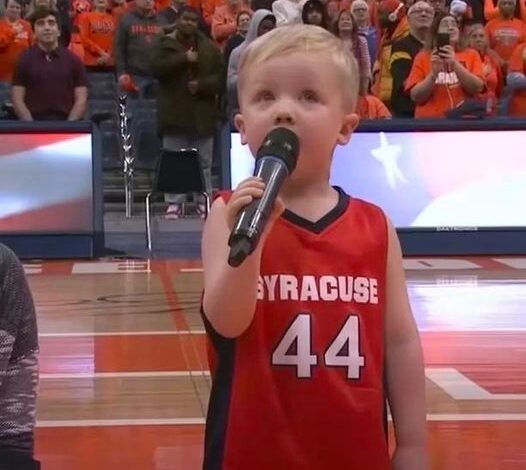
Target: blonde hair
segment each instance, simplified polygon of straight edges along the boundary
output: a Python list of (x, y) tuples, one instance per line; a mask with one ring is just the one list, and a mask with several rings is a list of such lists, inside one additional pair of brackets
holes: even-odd
[(252, 70), (256, 65), (276, 57), (301, 52), (322, 54), (331, 58), (335, 68), (341, 75), (343, 84), (342, 89), (345, 102), (353, 112), (356, 107), (359, 85), (359, 70), (357, 62), (352, 53), (344, 45), (340, 39), (319, 26), (301, 24), (303, 25), (280, 26), (256, 39), (246, 49), (242, 55), (239, 66), (238, 91), (239, 95), (243, 86), (244, 78), (248, 70)]

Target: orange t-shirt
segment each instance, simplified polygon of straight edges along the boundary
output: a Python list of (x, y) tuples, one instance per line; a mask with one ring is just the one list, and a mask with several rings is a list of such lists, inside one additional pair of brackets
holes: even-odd
[[(456, 107), (463, 101), (470, 96), (463, 89), (455, 72), (442, 71), (438, 75), (435, 81), (435, 86), (430, 97), (425, 103), (416, 105), (415, 112), (415, 118), (438, 118), (443, 117), (447, 111)], [(405, 83), (405, 89), (408, 92), (416, 85), (425, 79), (431, 72), (431, 52), (426, 50), (418, 53), (414, 60), (411, 71)], [(482, 61), (478, 52), (469, 48), (456, 53), (456, 58), (468, 71), (484, 80)]]
[(244, 2), (242, 2), (238, 12), (233, 12), (231, 8), (227, 5), (217, 6), (213, 14), (211, 29), (212, 37), (220, 47), (224, 46), (229, 38), (236, 33), (237, 27), (237, 16), (239, 11), (244, 11), (251, 12), (249, 5)]
[(485, 27), (489, 40), (489, 47), (494, 50), (505, 61), (509, 60), (514, 50), (519, 43), (526, 41), (526, 25), (520, 20), (516, 18), (506, 19), (500, 17), (489, 21)]
[(32, 29), (30, 25), (27, 21), (21, 19), (11, 24), (7, 19), (0, 19), (0, 81), (11, 81), (18, 57), (24, 50), (31, 46), (33, 38)]
[[(508, 115), (515, 117), (526, 117), (526, 90), (516, 90), (512, 96), (509, 104)], [(508, 67), (508, 73), (517, 72), (524, 74), (526, 74), (526, 70), (523, 58), (523, 52), (526, 47), (526, 43), (521, 43), (515, 50), (510, 59)]]
[(97, 61), (101, 56), (102, 53), (107, 53), (113, 58), (104, 65), (114, 65), (113, 52), (113, 42), (116, 26), (115, 20), (110, 13), (91, 12), (82, 14), (79, 19), (79, 25), (80, 33), (85, 52), (84, 57), (84, 63), (89, 66), (98, 65)]
[[(204, 19), (207, 24), (212, 25), (213, 17), (216, 9), (226, 4), (225, 0), (201, 0), (199, 9), (202, 13)], [(195, 7), (198, 2), (189, 0), (189, 5)]]
[(172, 4), (172, 0), (155, 0), (155, 8), (157, 12), (159, 12), (171, 6)]
[(69, 50), (78, 56), (81, 60), (82, 61), (84, 61), (85, 53), (84, 47), (79, 33), (73, 32), (71, 35), (70, 45), (69, 43), (68, 50)]
[(75, 26), (79, 26), (80, 18), (82, 14), (90, 12), (92, 9), (92, 3), (88, 0), (74, 0), (71, 2), (71, 6), (72, 24)]
[(374, 119), (387, 119), (393, 116), (385, 105), (380, 99), (373, 95), (367, 95), (365, 96), (359, 96), (357, 106), (357, 112), (361, 120)]

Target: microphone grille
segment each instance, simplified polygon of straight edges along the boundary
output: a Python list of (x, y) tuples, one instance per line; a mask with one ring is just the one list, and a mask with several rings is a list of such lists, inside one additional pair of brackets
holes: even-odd
[(257, 153), (256, 158), (257, 159), (267, 156), (272, 156), (277, 157), (283, 160), (287, 166), (290, 174), (295, 169), (299, 153), (299, 140), (296, 134), (289, 129), (281, 127), (280, 128), (276, 128), (269, 132), (264, 139), (262, 144)]

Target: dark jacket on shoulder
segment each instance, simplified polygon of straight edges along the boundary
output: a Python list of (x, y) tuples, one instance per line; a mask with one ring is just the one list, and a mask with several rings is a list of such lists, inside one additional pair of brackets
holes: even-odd
[[(154, 76), (159, 80), (158, 107), (158, 113), (159, 131), (164, 134), (186, 132), (196, 132), (202, 136), (208, 136), (213, 134), (220, 117), (218, 106), (218, 95), (222, 92), (224, 85), (224, 67), (221, 52), (212, 42), (201, 33), (196, 32), (195, 43), (198, 56), (198, 63), (189, 63), (186, 56), (188, 45), (182, 43), (175, 34), (165, 35), (158, 38), (153, 48), (152, 67)], [(188, 83), (193, 80), (197, 80), (197, 91), (194, 95), (189, 91)]]

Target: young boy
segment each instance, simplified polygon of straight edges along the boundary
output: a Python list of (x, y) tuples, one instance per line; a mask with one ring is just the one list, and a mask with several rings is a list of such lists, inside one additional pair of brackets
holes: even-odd
[(359, 120), (355, 114), (359, 77), (356, 61), (350, 57), (338, 39), (319, 27), (302, 25), (278, 28), (253, 42), (241, 59), (238, 89), (241, 113), (235, 119), (243, 141), (254, 155), (268, 132), (275, 127), (288, 127), (299, 136), (300, 150), (297, 166), (282, 188), (266, 230), (256, 250), (237, 269), (228, 266), (228, 238), (239, 210), (261, 195), (265, 184), (256, 178), (248, 178), (230, 195), (215, 200), (203, 233), (204, 294), (203, 311), (210, 344), (213, 382), (206, 427), (204, 468), (231, 470), (387, 470), (390, 466), (386, 428), (386, 396), (393, 416), (397, 445), (392, 464), (395, 470), (426, 470), (424, 373), (420, 342), (408, 302), (399, 243), (395, 231), (379, 208), (345, 194), (341, 189), (329, 186), (329, 176), (334, 147), (348, 142)]

